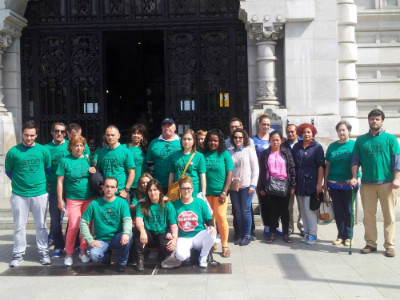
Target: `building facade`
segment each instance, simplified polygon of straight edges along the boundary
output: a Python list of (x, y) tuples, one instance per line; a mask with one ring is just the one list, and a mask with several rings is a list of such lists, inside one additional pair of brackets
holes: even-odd
[(144, 122), (156, 131), (163, 116), (168, 115), (176, 119), (180, 132), (189, 127), (196, 129), (218, 127), (226, 129), (228, 119), (236, 115), (245, 120), (246, 126), (252, 134), (256, 133), (256, 120), (258, 113), (267, 112), (272, 116), (272, 124), (283, 130), (287, 123), (311, 122), (318, 128), (318, 141), (326, 145), (336, 138), (335, 125), (341, 118), (352, 122), (354, 137), (367, 131), (366, 116), (371, 109), (379, 107), (387, 114), (385, 127), (399, 137), (400, 90), (400, 0), (168, 0), (106, 0), (102, 1), (60, 0), (0, 0), (0, 207), (8, 207), (11, 185), (4, 173), (4, 160), (6, 152), (21, 140), (21, 123), (32, 118), (40, 123), (39, 142), (48, 141), (51, 122), (58, 121), (82, 123), (85, 135), (91, 139), (94, 147), (99, 143), (105, 125), (112, 123), (124, 128), (135, 122)]

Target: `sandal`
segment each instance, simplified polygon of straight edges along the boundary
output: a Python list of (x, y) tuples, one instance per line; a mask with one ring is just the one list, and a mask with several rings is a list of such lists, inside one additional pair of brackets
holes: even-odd
[(293, 243), (293, 240), (289, 238), (288, 234), (284, 234), (283, 236), (283, 240), (288, 243)]
[(230, 257), (230, 251), (228, 247), (223, 247), (222, 250), (222, 252), (221, 256), (226, 258)]
[(275, 233), (271, 233), (268, 238), (267, 237), (266, 243), (270, 243), (269, 244), (275, 241), (276, 237), (276, 234)]

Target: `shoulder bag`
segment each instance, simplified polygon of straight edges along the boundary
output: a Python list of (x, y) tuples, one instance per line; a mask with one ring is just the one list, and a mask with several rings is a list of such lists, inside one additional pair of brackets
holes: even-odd
[[(181, 196), (179, 190), (179, 186), (178, 182), (174, 182), (168, 186), (168, 191), (167, 196), (171, 202), (172, 202), (180, 198)], [(186, 165), (184, 170), (181, 176), (182, 177), (185, 175), (186, 171), (194, 156), (196, 152), (193, 152), (193, 153), (190, 158)]]

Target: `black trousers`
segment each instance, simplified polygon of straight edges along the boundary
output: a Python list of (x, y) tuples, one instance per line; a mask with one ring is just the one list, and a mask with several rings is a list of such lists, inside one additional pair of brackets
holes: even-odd
[[(161, 252), (162, 256), (163, 259), (168, 256), (173, 252), (166, 249), (167, 244), (170, 240), (166, 239), (166, 233), (162, 234), (155, 234), (151, 232), (146, 228), (145, 229), (148, 239), (148, 243), (145, 245), (148, 247), (158, 247)], [(143, 257), (144, 250), (143, 245), (140, 241), (140, 231), (138, 231), (135, 226), (134, 233), (134, 246), (137, 258), (142, 257)]]
[(290, 197), (289, 193), (288, 195), (283, 197), (270, 195), (263, 196), (265, 197), (263, 213), (267, 215), (266, 223), (269, 227), (271, 233), (275, 233), (278, 226), (279, 228), (279, 218), (281, 219), (282, 227), (283, 234), (288, 234), (289, 224), (289, 210), (288, 208)]

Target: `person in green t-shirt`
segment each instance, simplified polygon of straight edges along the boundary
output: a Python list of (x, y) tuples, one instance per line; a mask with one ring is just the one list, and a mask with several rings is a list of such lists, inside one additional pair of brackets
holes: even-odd
[(51, 158), (50, 153), (47, 148), (35, 142), (37, 135), (37, 127), (34, 121), (26, 121), (22, 127), (22, 143), (11, 148), (8, 152), (5, 159), (5, 169), (6, 175), (10, 178), (12, 186), (12, 195), (10, 200), (14, 221), (14, 236), (13, 257), (9, 265), (11, 267), (16, 267), (22, 262), (26, 249), (26, 225), (29, 211), (31, 211), (36, 225), (36, 241), (41, 263), (46, 266), (52, 263), (48, 253), (48, 238), (46, 224), (46, 213), (48, 205), (48, 197), (46, 189), (46, 174), (49, 174), (51, 169)]
[(174, 120), (170, 118), (167, 118), (162, 121), (162, 134), (157, 138), (152, 141), (149, 146), (147, 153), (147, 169), (150, 174), (155, 178), (159, 180), (161, 185), (162, 185), (164, 194), (167, 194), (168, 186), (169, 173), (170, 159), (173, 154), (181, 149), (180, 140), (179, 136), (175, 134), (176, 128)]
[(176, 217), (176, 212), (171, 202), (164, 202), (164, 197), (161, 185), (157, 179), (153, 179), (147, 184), (145, 196), (145, 202), (138, 205), (136, 212), (136, 227), (134, 231), (135, 242), (135, 249), (137, 260), (137, 271), (144, 271), (144, 246), (155, 247), (159, 247), (162, 255), (162, 260), (170, 256), (175, 248), (178, 236), (178, 231)]
[[(68, 148), (71, 154), (61, 160), (56, 173), (58, 177), (57, 185), (58, 207), (60, 211), (65, 211), (64, 196), (66, 199), (66, 211), (68, 218), (68, 230), (66, 236), (66, 243), (65, 247), (66, 255), (64, 262), (65, 266), (71, 266), (73, 262), (72, 256), (74, 252), (75, 241), (79, 230), (79, 223), (81, 218), (87, 207), (94, 198), (95, 194), (89, 184), (89, 174), (94, 171), (90, 164), (89, 156), (82, 153), (85, 151), (86, 139), (81, 136), (75, 136), (69, 141)], [(89, 246), (81, 236), (80, 243), (80, 250), (79, 259), (84, 263), (89, 262), (89, 258), (86, 254), (86, 248)]]
[[(196, 197), (199, 192), (202, 192), (205, 197), (206, 193), (206, 168), (204, 156), (201, 152), (196, 152), (196, 137), (194, 131), (188, 128), (182, 135), (181, 141), (182, 149), (181, 151), (174, 153), (171, 157), (169, 180), (168, 185), (170, 185), (178, 180), (182, 175), (187, 165), (188, 166), (186, 170), (185, 174), (191, 177), (193, 181), (193, 196)], [(190, 164), (188, 163), (191, 158)]]
[(137, 186), (139, 178), (146, 170), (146, 163), (147, 141), (147, 129), (145, 125), (141, 124), (134, 124), (129, 128), (128, 137), (129, 143), (122, 145), (125, 147), (131, 152), (132, 152), (135, 164), (135, 178), (132, 184), (130, 196), (132, 197), (133, 192), (137, 189)]
[[(210, 250), (214, 244), (216, 237), (216, 230), (211, 216), (208, 210), (207, 205), (204, 200), (192, 196), (193, 182), (191, 178), (186, 175), (178, 179), (178, 182), (182, 198), (173, 203), (176, 211), (179, 231), (175, 257), (180, 262), (184, 261), (190, 257), (192, 248), (200, 251), (199, 262), (199, 267), (207, 267), (208, 263), (207, 258)], [(165, 267), (172, 267), (178, 265), (171, 264), (172, 257), (170, 260), (165, 262)]]
[(377, 239), (376, 216), (378, 198), (381, 204), (384, 220), (385, 256), (390, 257), (395, 257), (395, 209), (397, 198), (397, 191), (400, 186), (400, 151), (399, 144), (395, 136), (385, 132), (382, 128), (385, 117), (384, 112), (378, 109), (374, 109), (368, 114), (369, 132), (357, 138), (354, 148), (352, 158), (352, 175), (351, 184), (355, 187), (357, 184), (357, 173), (360, 165), (362, 168), (361, 191), (360, 189), (362, 203), (364, 211), (364, 221), (365, 233), (364, 238), (366, 242), (366, 246), (361, 251), (362, 254), (368, 254), (377, 250)]
[(324, 184), (323, 188), (325, 192), (329, 190), (330, 197), (332, 198), (336, 225), (338, 230), (337, 239), (333, 241), (332, 245), (338, 245), (343, 244), (346, 246), (350, 246), (351, 232), (351, 216), (352, 202), (356, 197), (359, 186), (354, 187), (354, 198), (352, 198), (352, 190), (353, 188), (350, 182), (352, 177), (351, 166), (351, 160), (354, 147), (356, 141), (350, 140), (350, 135), (352, 127), (350, 123), (346, 121), (341, 121), (336, 125), (336, 129), (339, 139), (339, 140), (330, 144), (326, 153), (326, 163)]
[(113, 177), (117, 179), (118, 183), (118, 189), (117, 194), (126, 200), (129, 205), (131, 201), (129, 193), (135, 178), (135, 164), (132, 153), (129, 151), (119, 143), (120, 134), (118, 128), (112, 125), (107, 127), (105, 134), (108, 144), (108, 146), (101, 148), (97, 153), (97, 157), (94, 157), (94, 162), (96, 169), (102, 173), (104, 178)]
[(205, 149), (204, 154), (206, 165), (206, 169), (207, 189), (206, 193), (207, 199), (213, 211), (213, 220), (217, 222), (218, 233), (221, 235), (222, 253), (223, 257), (230, 257), (230, 251), (228, 247), (228, 242), (229, 228), (226, 216), (228, 203), (227, 193), (232, 182), (232, 174), (234, 168), (232, 158), (228, 151), (224, 149), (223, 133), (219, 130), (213, 129), (208, 131), (205, 142)]
[(51, 171), (47, 176), (47, 182), (48, 196), (50, 219), (49, 245), (54, 242), (53, 257), (61, 257), (65, 244), (62, 232), (62, 225), (63, 213), (58, 209), (57, 186), (57, 177), (56, 172), (59, 164), (63, 158), (69, 155), (68, 148), (68, 140), (65, 139), (66, 133), (66, 125), (60, 122), (52, 123), (51, 130), (51, 135), (53, 136), (53, 140), (44, 146), (50, 151), (51, 157)]
[[(90, 260), (97, 262), (101, 262), (104, 264), (111, 264), (111, 249), (120, 249), (117, 267), (117, 272), (125, 272), (127, 262), (130, 248), (132, 243), (132, 221), (130, 214), (129, 207), (125, 200), (115, 195), (118, 188), (118, 181), (114, 178), (105, 178), (103, 186), (104, 196), (95, 200), (90, 203), (81, 219), (80, 228), (82, 235), (86, 242), (91, 246), (90, 251)], [(89, 223), (93, 220), (96, 235), (96, 239), (90, 234)]]

